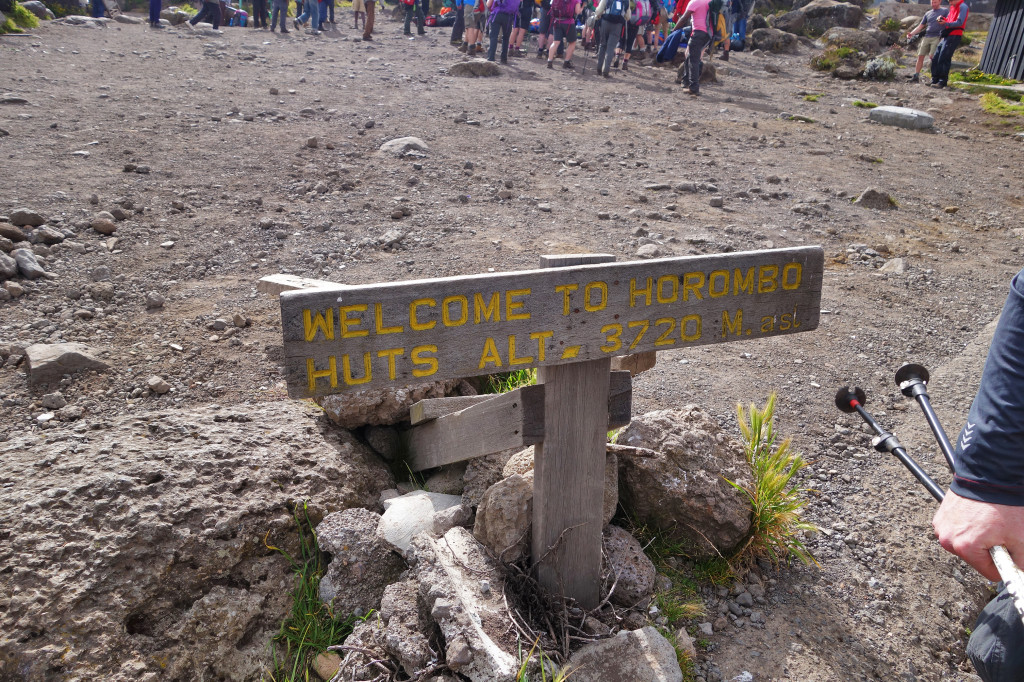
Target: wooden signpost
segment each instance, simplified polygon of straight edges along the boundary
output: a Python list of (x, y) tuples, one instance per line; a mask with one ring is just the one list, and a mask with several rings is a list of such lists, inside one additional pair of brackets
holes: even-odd
[(280, 296), (288, 395), (300, 398), (539, 367), (537, 384), (500, 396), (437, 399), (414, 405), (406, 440), (411, 468), (416, 471), (521, 445), (535, 444), (533, 555), (540, 584), (551, 592), (576, 599), (585, 608), (596, 607), (600, 599), (601, 525), (606, 432), (630, 421), (630, 372), (610, 372), (613, 357), (808, 331), (818, 326), (824, 255), (819, 246), (618, 263), (608, 255), (545, 256), (539, 270), (368, 285), (285, 290)]

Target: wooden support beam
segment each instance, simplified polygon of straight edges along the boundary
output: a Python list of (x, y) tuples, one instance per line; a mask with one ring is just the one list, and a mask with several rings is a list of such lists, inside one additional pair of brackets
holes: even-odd
[[(534, 498), (531, 554), (539, 585), (549, 593), (573, 599), (584, 609), (595, 609), (600, 601), (601, 538), (607, 416), (611, 357), (539, 368), (537, 381), (545, 386), (544, 414), (545, 426), (544, 441), (535, 446), (534, 471)], [(615, 256), (595, 254), (570, 256), (542, 257), (542, 267), (551, 268), (613, 261)]]
[[(414, 472), (500, 451), (510, 448), (531, 445), (543, 440), (545, 427), (543, 406), (546, 386), (539, 384), (501, 395), (485, 395), (427, 399), (415, 403), (410, 409), (410, 421), (415, 427), (404, 433), (410, 466)], [(607, 404), (607, 431), (629, 424), (631, 415), (631, 377), (628, 371), (611, 372)], [(510, 402), (524, 405), (520, 420), (504, 428), (498, 423), (482, 430), (480, 424), (496, 414), (502, 414)]]
[(622, 370), (629, 371), (631, 375), (635, 376), (654, 367), (657, 360), (657, 351), (647, 351), (640, 353), (614, 357), (611, 364), (612, 370)]
[(414, 472), (515, 447), (523, 447), (540, 442), (544, 431), (544, 386), (526, 386), (511, 392), (499, 395), (457, 412), (419, 425), (403, 434), (410, 467)]

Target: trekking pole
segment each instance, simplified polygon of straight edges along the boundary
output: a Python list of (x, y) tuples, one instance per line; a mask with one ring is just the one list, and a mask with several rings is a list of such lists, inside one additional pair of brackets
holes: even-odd
[[(873, 447), (880, 452), (888, 452), (898, 458), (938, 502), (943, 502), (944, 492), (906, 451), (894, 435), (884, 431), (863, 406), (866, 402), (866, 396), (863, 390), (858, 387), (841, 387), (835, 396), (835, 403), (839, 410), (845, 413), (857, 412), (876, 434), (872, 441)], [(1004, 546), (995, 546), (988, 550), (1007, 591), (1011, 596), (1019, 616), (1024, 622), (1024, 573), (1017, 567)], [(905, 379), (900, 384), (912, 381), (911, 374), (924, 384), (927, 379), (921, 379), (923, 367), (915, 365), (913, 370), (908, 370), (903, 374), (897, 373), (897, 377)], [(935, 424), (939, 432), (946, 436), (936, 418)], [(951, 449), (947, 461), (952, 462)], [(918, 394), (926, 395), (926, 391), (919, 390)], [(908, 384), (907, 392), (912, 389)], [(927, 378), (927, 369), (923, 375)], [(930, 418), (934, 418), (933, 411)], [(946, 445), (950, 444), (946, 438)]]
[[(895, 381), (904, 396), (916, 399), (935, 438), (951, 472), (955, 475), (953, 448), (948, 437), (931, 405), (926, 385), (930, 377), (927, 369), (919, 364), (906, 364), (896, 372)], [(1018, 568), (1005, 547), (998, 545), (989, 549), (990, 555), (1020, 615), (1024, 620), (1024, 573)]]

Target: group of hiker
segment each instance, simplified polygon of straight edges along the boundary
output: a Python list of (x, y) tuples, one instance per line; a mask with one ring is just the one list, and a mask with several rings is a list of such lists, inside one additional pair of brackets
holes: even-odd
[(969, 11), (967, 4), (962, 0), (951, 0), (949, 8), (945, 10), (940, 8), (941, 0), (931, 0), (931, 9), (923, 15), (920, 21), (906, 36), (908, 40), (922, 33), (918, 48), (915, 72), (910, 78), (911, 82), (919, 82), (925, 58), (931, 54), (931, 85), (940, 89), (946, 87), (953, 54), (961, 42)]
[[(506, 64), (509, 56), (522, 57), (524, 40), (535, 20), (538, 34), (537, 57), (546, 60), (548, 68), (554, 68), (555, 59), (561, 55), (563, 69), (574, 70), (573, 58), (577, 42), (581, 40), (586, 48), (595, 48), (597, 55), (597, 73), (608, 78), (612, 68), (628, 70), (631, 55), (636, 50), (651, 52), (660, 48), (671, 48), (672, 54), (682, 46), (688, 49), (687, 66), (681, 69), (681, 81), (693, 95), (699, 94), (700, 65), (707, 48), (720, 43), (724, 50), (721, 59), (727, 60), (732, 41), (745, 40), (747, 19), (753, 8), (754, 0), (662, 0), (495, 0), (455, 0), (455, 15), (450, 41), (469, 56), (484, 54), (483, 39), (488, 36), (486, 59)], [(417, 0), (401, 0), (407, 4), (405, 31), (410, 36), (413, 17), (423, 33), (424, 14)]]

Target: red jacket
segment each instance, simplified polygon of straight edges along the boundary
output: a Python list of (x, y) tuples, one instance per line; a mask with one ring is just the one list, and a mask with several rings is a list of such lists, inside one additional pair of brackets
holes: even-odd
[(949, 31), (948, 35), (955, 36), (962, 36), (964, 27), (969, 13), (969, 7), (962, 1), (955, 4), (951, 3), (946, 17), (946, 21), (944, 25), (945, 29)]

